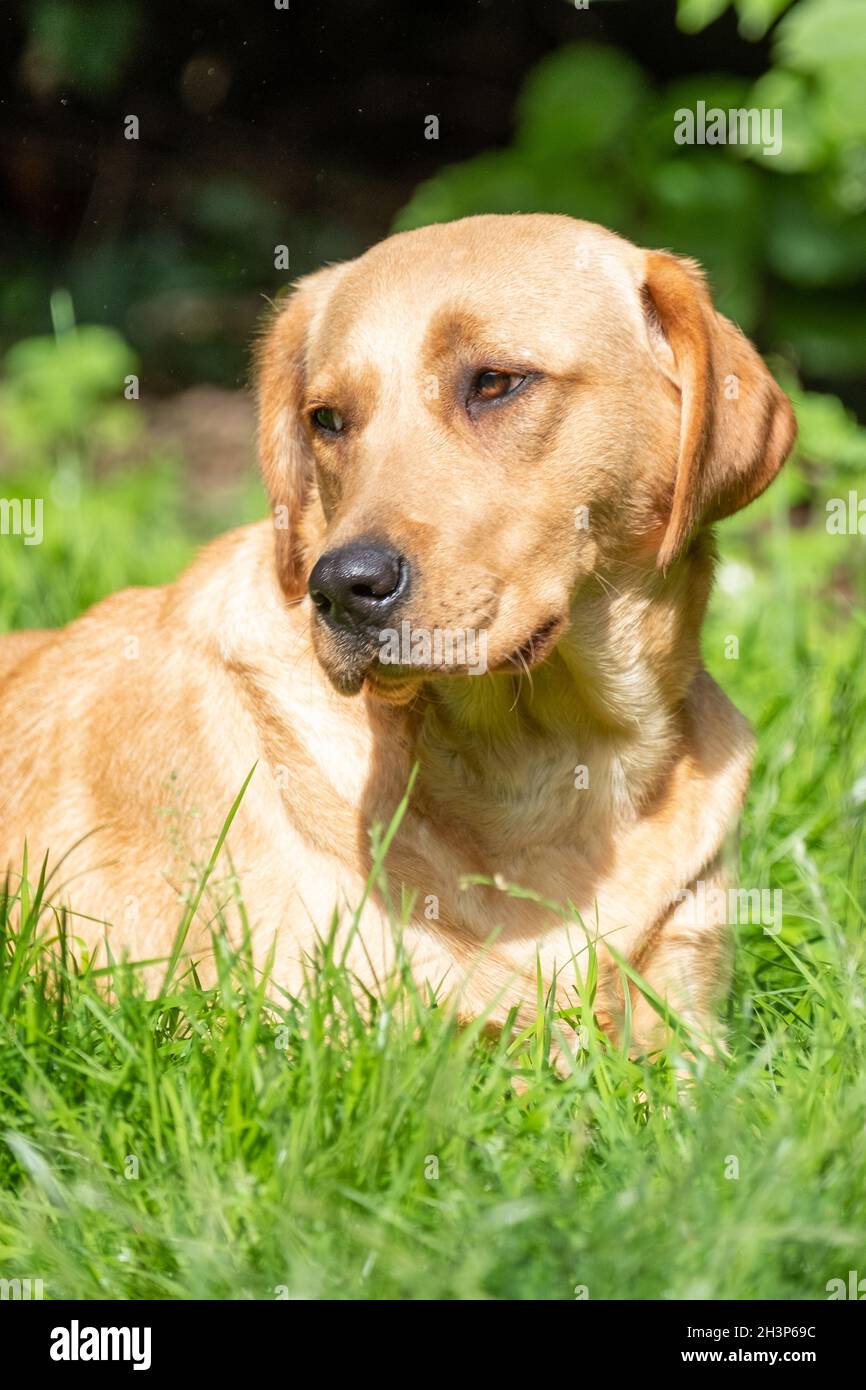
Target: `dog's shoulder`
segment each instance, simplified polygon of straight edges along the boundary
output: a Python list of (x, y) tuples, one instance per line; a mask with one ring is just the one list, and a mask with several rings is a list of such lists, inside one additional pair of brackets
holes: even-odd
[(744, 791), (751, 769), (756, 742), (751, 725), (707, 671), (701, 670), (695, 677), (689, 689), (684, 706), (687, 735), (691, 756), (698, 769), (708, 776), (714, 776), (725, 770), (742, 780)]

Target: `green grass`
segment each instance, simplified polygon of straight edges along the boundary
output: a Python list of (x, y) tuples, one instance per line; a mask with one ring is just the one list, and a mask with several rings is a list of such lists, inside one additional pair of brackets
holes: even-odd
[[(263, 980), (217, 933), (218, 988), (202, 990), (191, 976), (171, 979), (162, 997), (146, 999), (134, 970), (118, 965), (107, 996), (104, 977), (49, 957), (33, 943), (41, 902), (38, 865), (28, 867), (32, 892), (9, 893), (0, 912), (0, 1277), (43, 1278), (47, 1297), (276, 1298), (574, 1298), (585, 1286), (590, 1298), (825, 1298), (827, 1280), (866, 1270), (866, 976), (863, 811), (866, 800), (866, 621), (861, 591), (865, 538), (827, 536), (819, 502), (810, 525), (792, 530), (782, 490), (723, 529), (724, 570), (705, 635), (707, 665), (758, 728), (759, 757), (743, 827), (743, 884), (782, 889), (785, 925), (778, 936), (741, 926), (729, 1018), (731, 1055), (727, 1062), (701, 1065), (692, 1085), (677, 1087), (671, 1066), (632, 1062), (591, 1030), (571, 1076), (557, 1079), (544, 1060), (549, 1018), (516, 1046), (463, 1031), (401, 978), (360, 1012), (344, 973), (326, 948), (302, 999), (267, 1005)], [(104, 489), (84, 487), (78, 541), (4, 554), (3, 610), (9, 623), (52, 621), (59, 603), (73, 609), (127, 578), (157, 580), (191, 544), (180, 523), (170, 519), (145, 577), (137, 544), (154, 511), (133, 508), (119, 482), (113, 508)], [(114, 514), (124, 543), (110, 554), (95, 536)], [(736, 660), (724, 655), (731, 634), (740, 642)]]

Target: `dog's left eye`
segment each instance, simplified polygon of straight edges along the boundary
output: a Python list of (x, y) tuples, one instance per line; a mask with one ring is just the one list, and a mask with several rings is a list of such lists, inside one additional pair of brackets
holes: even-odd
[(324, 433), (335, 434), (342, 432), (344, 425), (343, 415), (337, 410), (330, 407), (319, 407), (312, 412), (311, 417), (315, 426)]
[(474, 379), (470, 392), (470, 403), (474, 401), (487, 401), (500, 399), (511, 394), (526, 380), (525, 376), (507, 372), (488, 369), (481, 372)]

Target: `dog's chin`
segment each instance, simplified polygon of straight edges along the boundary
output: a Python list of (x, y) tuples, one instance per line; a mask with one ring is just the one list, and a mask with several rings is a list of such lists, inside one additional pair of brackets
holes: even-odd
[(333, 687), (341, 694), (352, 697), (364, 691), (389, 704), (404, 705), (411, 701), (427, 673), (415, 669), (383, 665), (371, 652), (362, 650), (355, 651), (337, 650), (323, 644), (317, 647), (317, 656), (320, 664)]
[(423, 673), (413, 672), (404, 674), (403, 678), (391, 672), (385, 677), (382, 667), (375, 661), (363, 664), (334, 663), (320, 657), (320, 663), (333, 687), (341, 694), (350, 697), (358, 696), (362, 691), (385, 703), (396, 706), (405, 706), (413, 700), (424, 678)]
[(318, 662), (331, 684), (338, 693), (348, 696), (358, 695), (363, 686), (367, 671), (375, 656), (375, 650), (370, 646), (362, 646), (339, 636), (335, 637), (316, 626), (313, 633), (315, 651)]
[(365, 677), (363, 672), (359, 673), (351, 669), (347, 670), (341, 667), (337, 668), (323, 661), (323, 668), (330, 682), (338, 693), (350, 697), (357, 695), (363, 687)]

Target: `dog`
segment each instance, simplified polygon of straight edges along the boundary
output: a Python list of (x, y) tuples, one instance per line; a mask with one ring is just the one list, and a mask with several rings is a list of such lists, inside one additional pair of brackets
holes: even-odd
[[(394, 899), (405, 889), (401, 947), (418, 983), (493, 1026), (534, 1014), (539, 978), (555, 1007), (572, 1010), (594, 952), (594, 1008), (601, 1026), (637, 1054), (664, 1047), (674, 1017), (712, 1048), (721, 1037), (720, 1006), (729, 988), (733, 936), (718, 906), (694, 920), (689, 893), (726, 884), (754, 749), (749, 726), (702, 667), (699, 636), (714, 569), (713, 525), (764, 491), (792, 448), (796, 427), (790, 403), (742, 332), (714, 309), (699, 266), (667, 252), (643, 250), (601, 227), (559, 215), (485, 215), (393, 235), (357, 258), (305, 276), (276, 307), (257, 348), (258, 442), (272, 516), (214, 541), (173, 585), (112, 595), (63, 630), (11, 634), (0, 640), (0, 861), (20, 873), (25, 838), (32, 872), (48, 853), (52, 902), (70, 907), (72, 932), (92, 953), (106, 940), (114, 958), (165, 961), (185, 907), (191, 920), (182, 951), (205, 971), (211, 924), (220, 913), (238, 934), (242, 898), (254, 949), (281, 988), (296, 994), (332, 921), (350, 971), (372, 990), (395, 968)], [(371, 878), (371, 828), (390, 825), (411, 781), (411, 795), (386, 855), (387, 888)], [(194, 891), (230, 807), (250, 779), (201, 900)]]

